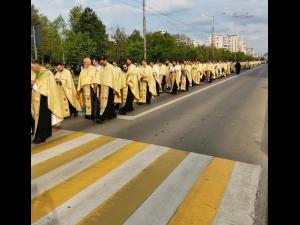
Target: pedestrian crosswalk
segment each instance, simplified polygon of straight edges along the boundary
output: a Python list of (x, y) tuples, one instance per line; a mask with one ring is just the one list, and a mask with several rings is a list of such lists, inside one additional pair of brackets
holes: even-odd
[(42, 144), (38, 145), (32, 145), (31, 158), (31, 216), (32, 224), (39, 225), (71, 225), (75, 224), (88, 225), (92, 224), (99, 225), (152, 225), (177, 224), (188, 225), (193, 224), (200, 225), (204, 224), (225, 225), (233, 224), (238, 225), (249, 225), (254, 223), (254, 211), (255, 199), (258, 188), (261, 167), (255, 165), (174, 149), (166, 147), (113, 137), (81, 132), (62, 130), (55, 130), (52, 137)]

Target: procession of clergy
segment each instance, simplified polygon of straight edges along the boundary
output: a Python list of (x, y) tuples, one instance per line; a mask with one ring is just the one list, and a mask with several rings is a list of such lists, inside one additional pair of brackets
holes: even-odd
[(31, 130), (33, 137), (33, 143), (38, 144), (43, 142), (52, 135), (52, 126), (59, 126), (65, 117), (73, 116), (76, 117), (79, 111), (85, 110), (85, 119), (89, 119), (93, 120), (97, 123), (102, 123), (108, 119), (116, 118), (116, 109), (118, 109), (118, 113), (123, 115), (134, 110), (133, 106), (133, 102), (140, 104), (150, 104), (152, 98), (166, 92), (176, 95), (178, 91), (188, 91), (189, 87), (196, 85), (200, 85), (200, 82), (206, 80), (210, 82), (218, 78), (227, 76), (234, 72), (239, 73), (240, 69), (249, 69), (263, 63), (262, 61), (238, 62), (210, 62), (204, 63), (197, 61), (193, 62), (189, 61), (178, 62), (176, 61), (163, 63), (159, 62), (149, 64), (144, 60), (141, 65), (134, 64), (131, 59), (127, 59), (125, 64), (120, 69), (115, 62), (109, 63), (106, 57), (101, 57), (100, 60), (85, 58), (83, 61), (83, 67), (79, 76), (78, 85), (76, 90), (73, 80), (71, 72), (65, 68), (62, 63), (57, 63), (55, 75), (49, 70), (42, 66), (40, 62), (36, 61), (32, 61), (31, 66), (31, 84), (32, 90), (31, 111), (32, 115), (31, 120), (32, 126)]

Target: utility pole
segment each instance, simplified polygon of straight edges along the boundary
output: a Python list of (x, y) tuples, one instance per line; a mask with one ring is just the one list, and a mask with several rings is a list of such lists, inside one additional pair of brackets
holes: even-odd
[(144, 44), (144, 59), (145, 61), (147, 57), (146, 46), (146, 17), (145, 12), (146, 14), (145, 9), (145, 0), (143, 0), (143, 28)]
[(61, 46), (63, 59), (63, 64), (65, 64), (65, 59), (63, 46), (62, 39), (62, 37), (60, 37), (61, 42)]
[(37, 48), (36, 39), (35, 28), (36, 27), (32, 26), (33, 32), (33, 36), (34, 46), (35, 56), (35, 60), (37, 60)]
[(61, 44), (62, 56), (63, 60), (63, 64), (65, 64), (65, 60), (64, 51), (63, 44), (64, 34), (63, 33), (64, 31), (62, 27), (61, 26), (58, 30), (59, 35)]
[(213, 17), (212, 30), (212, 59), (214, 59), (214, 15)]
[(235, 34), (235, 63), (236, 61), (237, 47), (237, 34)]

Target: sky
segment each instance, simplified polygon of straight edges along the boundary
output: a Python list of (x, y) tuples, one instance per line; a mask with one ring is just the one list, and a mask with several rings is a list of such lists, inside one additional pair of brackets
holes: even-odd
[[(146, 0), (147, 32), (165, 30), (172, 34), (184, 34), (194, 40), (206, 42), (212, 31), (212, 16), (215, 16), (215, 25), (214, 32), (222, 34), (237, 34), (242, 36), (246, 39), (248, 48), (254, 48), (260, 56), (268, 51), (268, 0)], [(52, 21), (60, 14), (68, 23), (68, 17), (69, 11), (72, 7), (80, 5), (84, 7), (89, 7), (93, 9), (101, 20), (106, 26), (109, 35), (118, 27), (125, 28), (125, 33), (130, 34), (135, 29), (142, 31), (143, 26), (142, 13), (142, 0), (30, 0), (41, 13), (45, 15)]]

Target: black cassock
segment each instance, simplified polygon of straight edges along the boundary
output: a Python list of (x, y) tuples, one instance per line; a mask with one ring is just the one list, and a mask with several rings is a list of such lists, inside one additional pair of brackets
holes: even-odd
[(188, 78), (186, 76), (186, 91), (189, 91), (189, 87), (190, 83)]
[(48, 106), (47, 97), (42, 95), (41, 94), (40, 103), (39, 116), (38, 120), (38, 124), (36, 130), (34, 141), (45, 141), (46, 139), (52, 135), (51, 116), (51, 112), (48, 108)]
[(165, 90), (166, 80), (166, 76), (163, 76), (162, 83), (162, 89), (164, 93)]
[(159, 84), (156, 80), (156, 90), (158, 97), (160, 95), (159, 88)]
[(235, 66), (236, 70), (236, 74), (239, 74), (240, 72), (241, 66), (239, 62), (237, 62)]
[(68, 101), (70, 113), (70, 116), (76, 113), (77, 111), (75, 107), (71, 104), (69, 100)]
[(174, 95), (177, 94), (177, 90), (178, 88), (177, 83), (175, 80), (174, 86), (171, 93), (172, 94)]
[(151, 99), (152, 95), (149, 89), (149, 86), (147, 82), (147, 88), (146, 99), (146, 103), (149, 104), (151, 103)]
[(95, 119), (99, 118), (100, 111), (99, 100), (97, 97), (97, 96), (93, 89), (91, 87), (91, 92), (90, 90), (92, 103), (91, 106), (92, 104), (92, 118)]
[(110, 86), (109, 89), (108, 100), (107, 105), (102, 115), (100, 115), (100, 120), (104, 121), (105, 119), (109, 119), (116, 118), (116, 112), (114, 106), (114, 97), (113, 90)]
[(99, 119), (100, 108), (99, 107), (99, 99), (97, 98), (97, 94), (95, 93), (93, 88), (91, 87), (90, 86), (90, 91), (91, 107), (91, 115), (87, 115), (86, 114), (85, 119)]
[(123, 113), (123, 112), (125, 113), (130, 112), (134, 110), (133, 107), (133, 103), (134, 97), (130, 87), (128, 87), (127, 99), (126, 100), (125, 106), (120, 109), (120, 112)]

